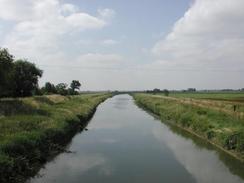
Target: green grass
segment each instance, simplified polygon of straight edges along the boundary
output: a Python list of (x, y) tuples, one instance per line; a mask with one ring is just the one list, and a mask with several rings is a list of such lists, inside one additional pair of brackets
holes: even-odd
[(31, 169), (33, 164), (39, 164), (45, 162), (53, 150), (57, 150), (58, 145), (65, 143), (75, 134), (82, 125), (81, 121), (86, 122), (93, 113), (97, 105), (112, 95), (108, 94), (87, 94), (85, 95), (72, 96), (66, 97), (57, 95), (34, 97), (19, 99), (1, 99), (0, 102), (0, 182), (16, 182), (16, 178), (20, 180), (25, 176), (34, 173)]
[(192, 93), (184, 92), (174, 92), (169, 95), (173, 97), (186, 98), (202, 99), (219, 100), (233, 101), (240, 102), (244, 102), (244, 92), (196, 92)]
[(150, 111), (156, 114), (160, 117), (162, 121), (167, 121), (171, 123), (181, 127), (198, 135), (225, 149), (233, 154), (240, 159), (244, 160), (244, 120), (231, 115), (224, 112), (205, 107), (182, 103), (177, 100), (172, 100), (166, 97), (159, 97), (155, 95), (143, 94), (133, 94), (137, 104)]
[[(227, 111), (232, 112), (234, 111), (234, 105), (235, 107), (235, 112), (244, 113), (244, 93), (242, 92), (234, 92), (232, 93), (228, 92), (216, 93), (218, 92), (210, 93), (206, 92), (202, 93), (198, 92), (190, 93), (178, 92), (174, 92), (169, 95), (169, 97), (172, 97), (177, 99), (195, 103), (196, 104), (205, 105), (209, 107), (216, 108)], [(163, 96), (165, 95), (159, 94), (156, 95)], [(244, 116), (244, 114), (238, 114), (243, 116)]]

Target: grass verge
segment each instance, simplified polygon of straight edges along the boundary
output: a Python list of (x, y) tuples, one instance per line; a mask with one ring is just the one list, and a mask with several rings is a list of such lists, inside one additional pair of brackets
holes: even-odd
[(106, 99), (112, 95), (110, 94), (88, 94), (86, 95), (70, 96), (66, 97), (57, 95), (44, 96), (38, 97), (33, 97), (21, 99), (1, 99), (0, 102), (0, 182), (24, 182), (27, 177), (32, 176), (37, 172), (41, 165), (47, 161), (52, 156), (63, 150), (63, 145), (70, 141), (77, 131), (79, 131), (91, 117), (95, 111), (97, 106)]
[(170, 93), (170, 95), (171, 97), (184, 98), (204, 99), (214, 100), (229, 101), (237, 102), (241, 103), (244, 102), (244, 92), (242, 91), (243, 92), (239, 91), (241, 92), (174, 92)]
[(186, 130), (191, 133), (196, 135), (202, 138), (219, 147), (233, 156), (242, 161), (244, 161), (244, 120), (240, 119), (228, 114), (221, 111), (217, 111), (210, 108), (202, 107), (194, 105), (189, 104), (181, 103), (177, 100), (166, 99), (168, 97), (158, 97), (154, 95), (144, 94), (134, 94), (133, 96), (137, 104), (147, 110), (159, 116), (162, 121), (167, 121)]

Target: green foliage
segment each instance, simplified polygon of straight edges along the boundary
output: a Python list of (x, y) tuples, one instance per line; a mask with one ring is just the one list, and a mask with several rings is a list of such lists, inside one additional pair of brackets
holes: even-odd
[(23, 97), (27, 96), (31, 96), (33, 91), (38, 88), (38, 80), (42, 75), (42, 71), (35, 66), (34, 64), (29, 62), (25, 60), (17, 60), (14, 64), (13, 80), (14, 82), (14, 96), (18, 97), (22, 96)]
[(81, 85), (79, 81), (77, 80), (73, 80), (70, 85), (71, 90), (74, 92), (76, 91), (74, 90), (79, 90)]
[(38, 86), (38, 80), (42, 75), (42, 71), (38, 68), (32, 63), (31, 63), (26, 60), (20, 60), (14, 61), (13, 56), (9, 53), (7, 49), (1, 49), (0, 47), (0, 97), (21, 97), (30, 96), (34, 94), (40, 94)]
[(162, 91), (160, 89), (156, 88), (154, 89), (153, 89), (152, 93), (157, 94), (155, 93), (160, 93)]
[(13, 60), (13, 56), (10, 54), (9, 53), (7, 49), (1, 49), (0, 47), (0, 97), (2, 97), (7, 96), (11, 94), (11, 85), (14, 84), (10, 82), (12, 78)]
[(43, 86), (41, 90), (43, 94), (57, 94), (57, 90), (54, 84), (50, 83), (51, 82), (46, 82), (44, 88)]
[(49, 82), (46, 82), (44, 87), (41, 88), (41, 92), (44, 94), (56, 94), (65, 95), (63, 96), (68, 95), (75, 95), (80, 94), (75, 90), (79, 90), (79, 89), (81, 85), (79, 81), (77, 80), (73, 80), (70, 85), (70, 88), (67, 88), (68, 85), (65, 83), (59, 83), (59, 84), (55, 86), (55, 85)]
[(164, 89), (163, 92), (165, 96), (168, 96), (169, 95), (169, 91), (166, 89)]
[(147, 90), (146, 93), (159, 94), (164, 94), (166, 96), (170, 95), (169, 94), (169, 90), (166, 89), (162, 90), (161, 90), (157, 88), (156, 88), (152, 90)]
[(69, 86), (65, 83), (60, 83), (56, 85), (56, 89), (58, 94), (66, 96), (64, 95), (68, 95), (68, 91), (67, 86)]

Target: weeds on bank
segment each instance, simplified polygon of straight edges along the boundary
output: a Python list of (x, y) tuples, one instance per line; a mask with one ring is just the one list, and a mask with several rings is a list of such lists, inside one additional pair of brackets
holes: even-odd
[(201, 136), (219, 145), (228, 150), (233, 151), (243, 158), (244, 156), (244, 119), (239, 119), (233, 116), (223, 112), (214, 110), (210, 108), (201, 107), (189, 104), (180, 103), (176, 100), (172, 100), (165, 98), (154, 97), (149, 95), (143, 94), (135, 94), (134, 97), (137, 103), (145, 108), (158, 115), (159, 115), (162, 120), (169, 120), (176, 124), (196, 133)]
[(0, 100), (0, 182), (14, 182), (20, 177), (29, 176), (28, 174), (32, 172), (33, 164), (40, 164), (46, 161), (51, 152), (57, 149), (58, 144), (61, 144), (68, 140), (77, 130), (81, 124), (81, 121), (85, 122), (94, 111), (97, 105), (110, 96), (110, 94), (86, 94), (88, 95), (70, 96), (65, 97), (57, 95), (36, 97), (13, 99), (4, 99)]

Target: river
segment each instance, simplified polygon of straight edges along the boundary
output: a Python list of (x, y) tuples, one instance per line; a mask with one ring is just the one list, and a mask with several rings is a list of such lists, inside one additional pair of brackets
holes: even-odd
[(244, 182), (244, 165), (238, 161), (207, 143), (175, 127), (169, 126), (152, 116), (136, 106), (132, 97), (128, 95), (119, 95), (107, 100), (98, 107), (96, 113), (87, 126), (88, 130), (77, 134), (66, 148), (72, 153), (62, 153), (46, 164), (39, 172), (37, 176), (27, 181), (29, 183), (123, 183), (176, 183), (174, 182), (189, 183), (197, 182), (204, 183), (239, 183)]

